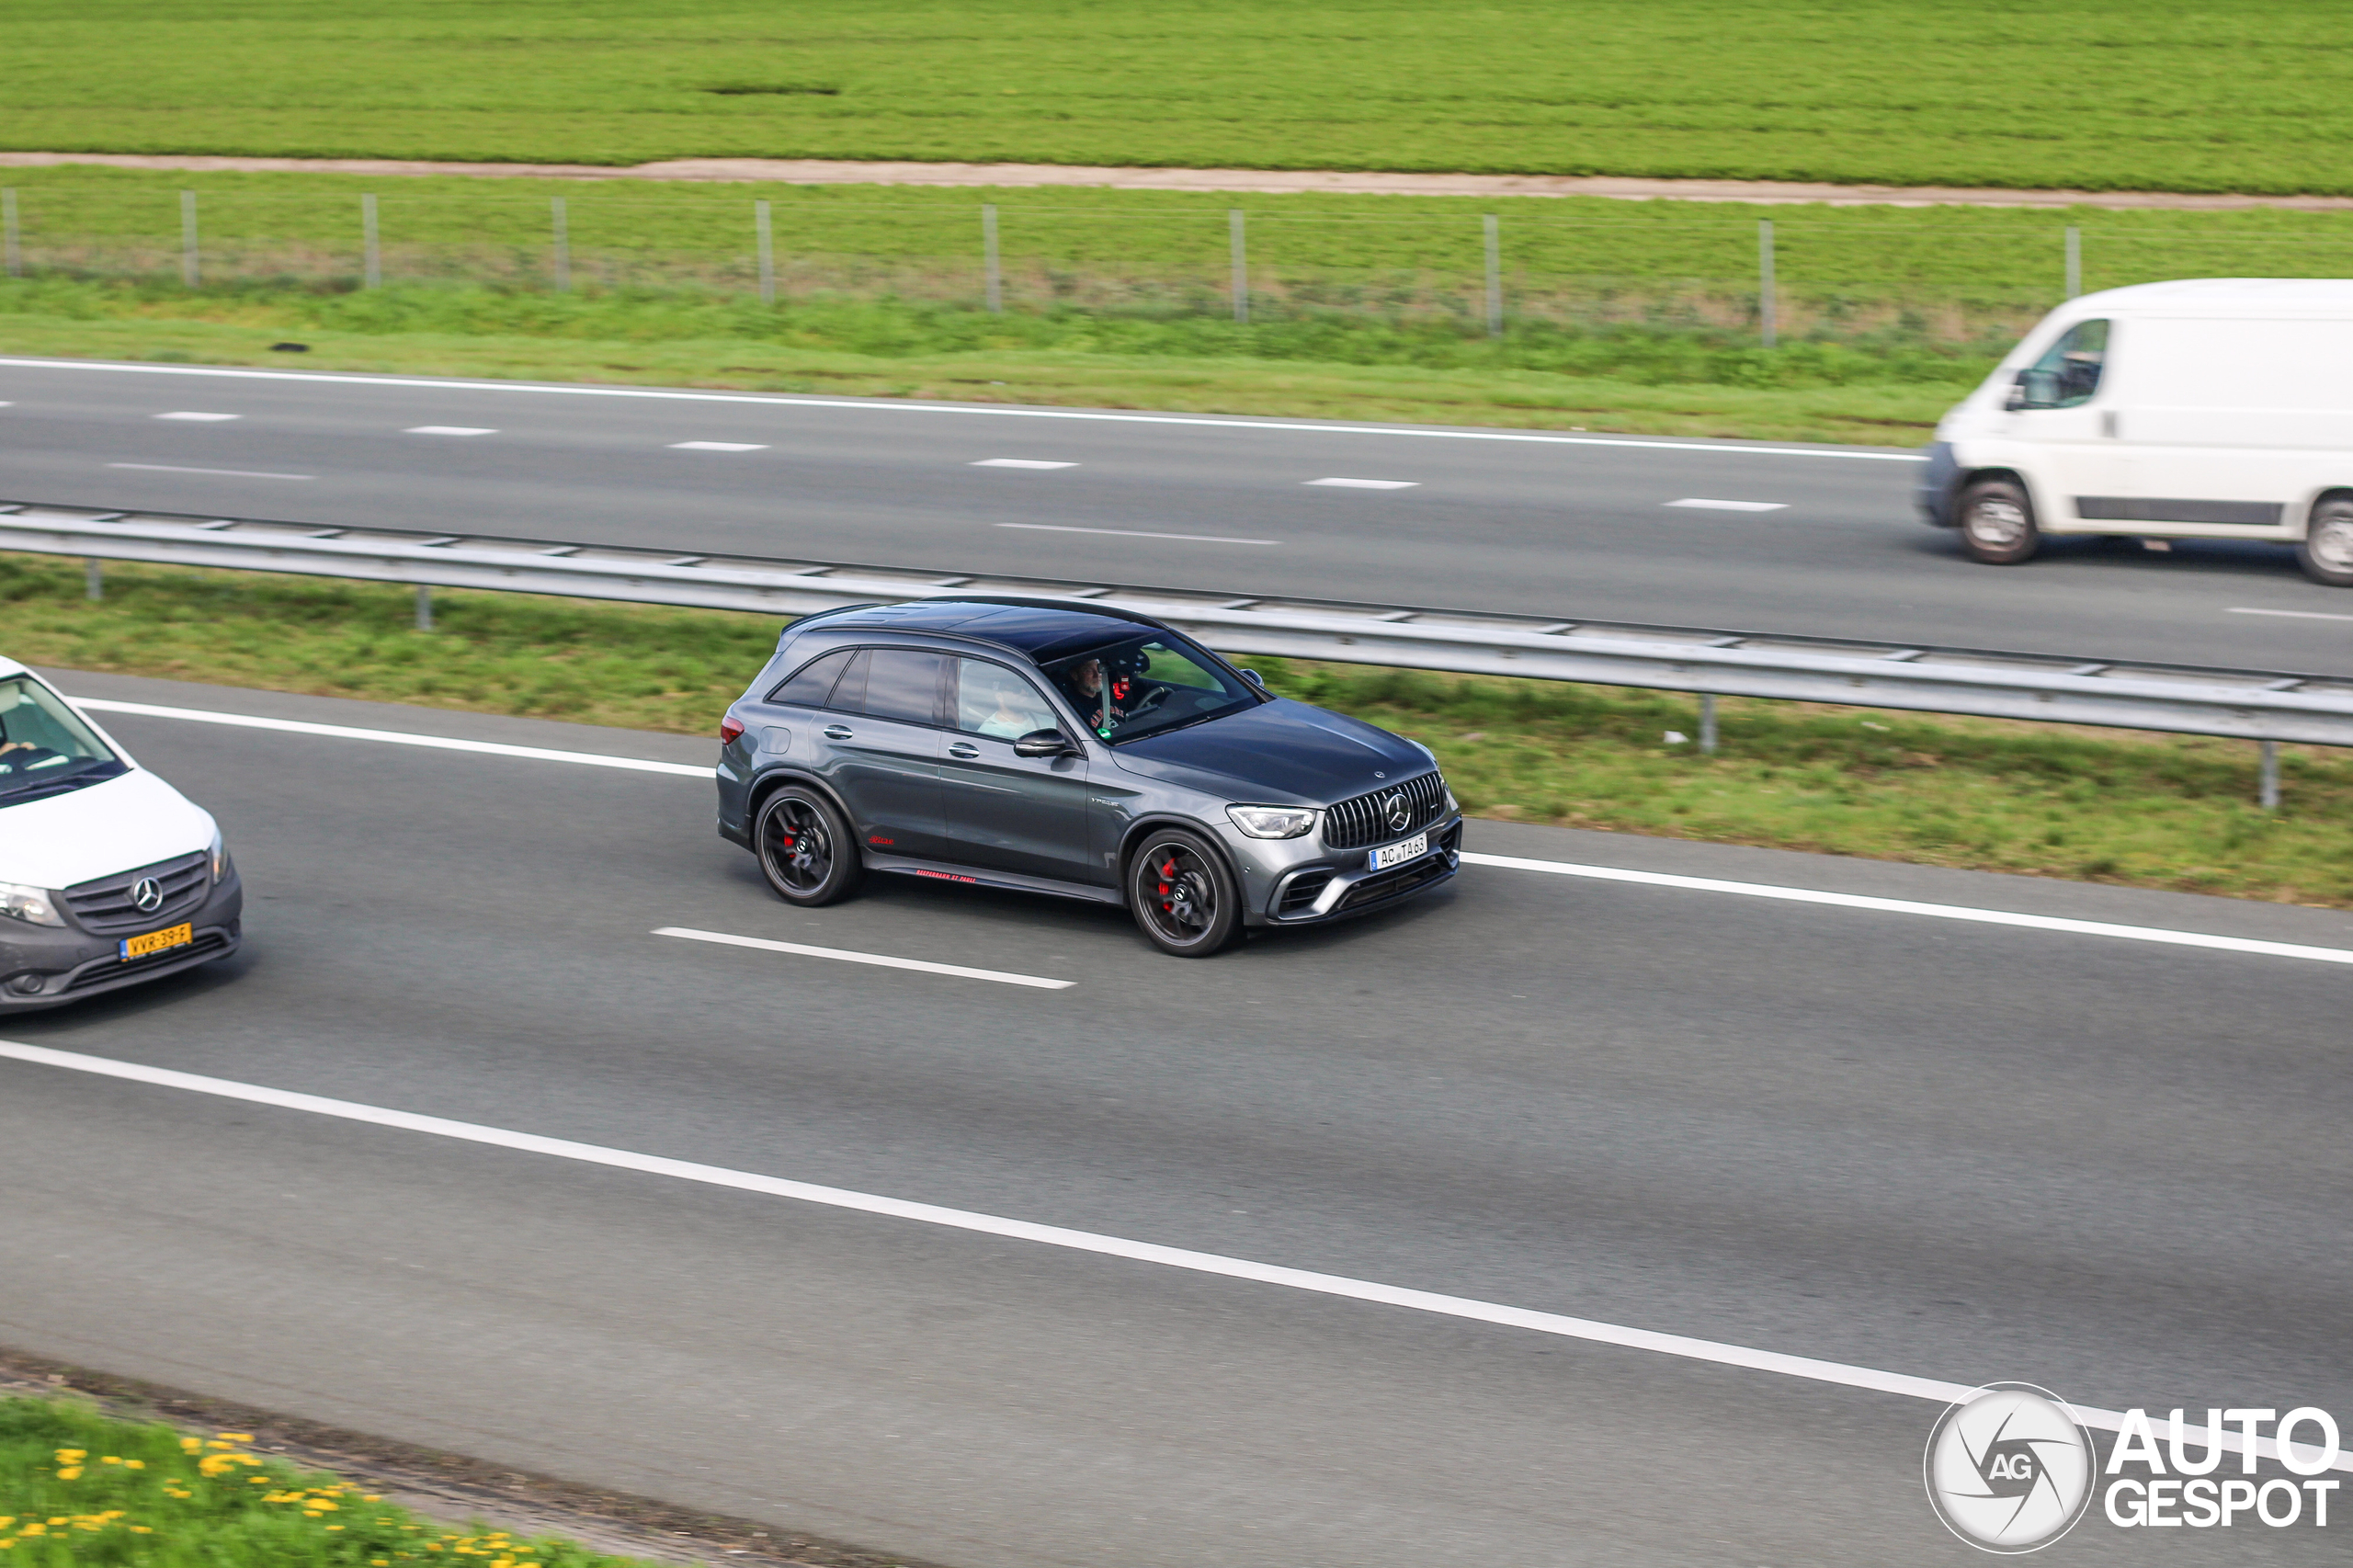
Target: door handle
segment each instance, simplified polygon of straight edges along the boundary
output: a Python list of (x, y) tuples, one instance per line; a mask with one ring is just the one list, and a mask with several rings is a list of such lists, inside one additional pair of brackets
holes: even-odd
[(980, 753), (976, 747), (967, 743), (960, 743), (952, 744), (947, 750), (951, 757), (966, 760), (978, 758)]
[(852, 732), (846, 726), (835, 724), (825, 727), (822, 733), (830, 740), (841, 741), (852, 738)]

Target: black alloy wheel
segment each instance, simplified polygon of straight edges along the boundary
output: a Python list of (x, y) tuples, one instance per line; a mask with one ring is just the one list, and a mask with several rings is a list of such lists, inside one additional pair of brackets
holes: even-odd
[(1966, 487), (1960, 498), (1958, 507), (1959, 530), (1963, 551), (1978, 562), (2006, 565), (2023, 562), (2037, 553), (2040, 541), (2030, 499), (2022, 485), (2008, 480), (1988, 478)]
[(1198, 835), (1179, 829), (1154, 834), (1130, 863), (1128, 894), (1137, 923), (1147, 937), (1165, 953), (1187, 957), (1208, 957), (1229, 945), (1241, 926), (1240, 897), (1233, 877), (1219, 854)]
[(834, 806), (814, 792), (790, 784), (770, 794), (759, 809), (754, 832), (756, 857), (770, 888), (789, 903), (811, 908), (836, 901), (854, 890), (862, 877), (862, 865), (854, 839)]
[(2298, 562), (2306, 575), (2315, 582), (2333, 586), (2353, 586), (2353, 497), (2336, 495), (2324, 499), (2313, 507), (2305, 537), (2297, 546)]

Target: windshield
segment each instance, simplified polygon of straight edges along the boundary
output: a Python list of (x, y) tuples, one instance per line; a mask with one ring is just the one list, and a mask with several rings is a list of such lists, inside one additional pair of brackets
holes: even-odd
[(1151, 733), (1211, 719), (1257, 702), (1254, 690), (1219, 667), (1213, 657), (1170, 634), (1142, 637), (1046, 668), (1046, 673), (1086, 722), (1102, 738), (1115, 744)]
[(116, 776), (128, 768), (76, 713), (43, 686), (26, 676), (0, 677), (0, 807)]

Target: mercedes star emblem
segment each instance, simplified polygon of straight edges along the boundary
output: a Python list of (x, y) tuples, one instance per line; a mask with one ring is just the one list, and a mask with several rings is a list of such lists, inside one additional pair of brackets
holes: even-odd
[(1400, 791), (1390, 794), (1381, 801), (1381, 809), (1392, 832), (1402, 833), (1409, 825), (1411, 819), (1404, 795)]
[(145, 913), (151, 913), (159, 908), (165, 901), (164, 892), (159, 881), (153, 877), (142, 877), (133, 883), (131, 890), (131, 900), (139, 910)]

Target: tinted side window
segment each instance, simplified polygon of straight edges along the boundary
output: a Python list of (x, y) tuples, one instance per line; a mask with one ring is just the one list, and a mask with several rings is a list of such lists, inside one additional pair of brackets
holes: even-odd
[(2050, 409), (2079, 406), (2094, 397), (2101, 380), (2109, 335), (2109, 322), (2100, 320), (2076, 323), (2031, 366), (2019, 373), (2018, 385), (2022, 395), (2017, 406), (2026, 409)]
[[(942, 676), (943, 655), (902, 649), (879, 649), (864, 652), (842, 685), (847, 687), (863, 673), (863, 701), (857, 710), (875, 717), (928, 725), (938, 722), (939, 694)], [(837, 690), (833, 706), (849, 709)]]
[(836, 680), (853, 655), (846, 650), (825, 655), (806, 665), (770, 694), (769, 702), (813, 707), (824, 707)]

